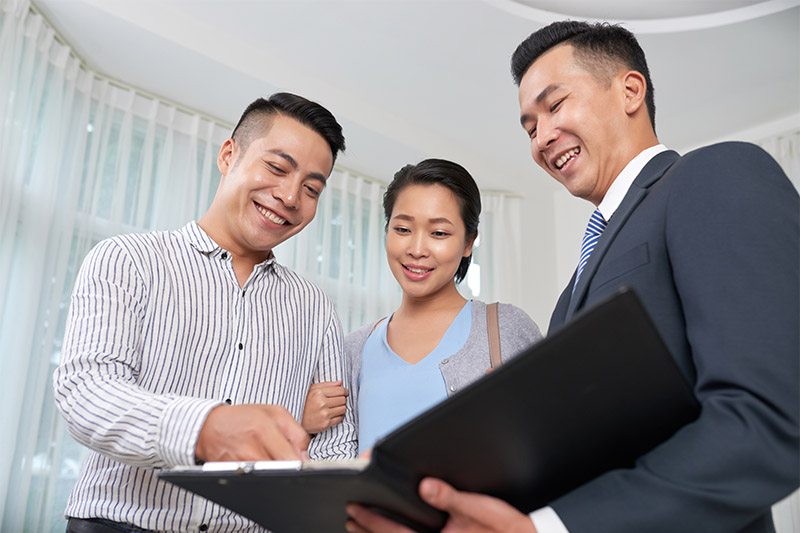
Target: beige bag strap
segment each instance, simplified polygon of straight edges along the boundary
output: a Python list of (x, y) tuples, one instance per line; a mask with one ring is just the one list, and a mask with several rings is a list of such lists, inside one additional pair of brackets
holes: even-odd
[(499, 331), (498, 302), (494, 302), (486, 306), (487, 324), (489, 343), (491, 364), (491, 368), (496, 368), (502, 365), (501, 350)]

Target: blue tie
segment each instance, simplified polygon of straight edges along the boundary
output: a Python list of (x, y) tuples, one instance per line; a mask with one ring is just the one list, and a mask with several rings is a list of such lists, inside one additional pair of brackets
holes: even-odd
[(578, 268), (573, 289), (577, 286), (578, 281), (585, 266), (600, 237), (607, 226), (607, 222), (603, 217), (599, 210), (595, 210), (589, 220), (583, 240)]

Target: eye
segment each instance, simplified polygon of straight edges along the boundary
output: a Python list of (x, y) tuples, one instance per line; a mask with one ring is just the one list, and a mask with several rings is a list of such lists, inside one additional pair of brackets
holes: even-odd
[(313, 186), (309, 185), (305, 185), (304, 187), (309, 195), (310, 196), (314, 198), (318, 198), (321, 194), (321, 190)]
[(267, 166), (274, 172), (278, 174), (285, 174), (285, 171), (279, 166), (272, 163), (267, 163)]
[(559, 100), (552, 105), (550, 109), (551, 114), (552, 113), (556, 111), (557, 111), (560, 106), (561, 102), (562, 104), (564, 100), (563, 98), (560, 100)]
[(531, 139), (535, 138), (536, 134), (536, 127), (533, 127), (532, 129), (528, 131), (529, 138)]
[(406, 227), (402, 226), (396, 226), (392, 229), (397, 233), (400, 234), (406, 234), (410, 233), (410, 229)]
[(450, 234), (444, 231), (439, 230), (437, 231), (432, 232), (432, 235), (435, 237), (446, 237), (450, 235)]

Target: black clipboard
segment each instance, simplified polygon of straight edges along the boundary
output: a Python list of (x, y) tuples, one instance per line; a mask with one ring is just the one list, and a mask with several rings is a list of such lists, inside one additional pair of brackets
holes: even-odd
[(601, 303), (575, 316), (573, 320), (490, 374), (395, 430), (376, 444), (369, 461), (337, 462), (309, 462), (218, 463), (161, 471), (159, 477), (214, 501), (278, 533), (344, 531), (346, 502), (360, 502), (421, 532), (440, 530), (447, 515), (423, 503), (416, 492), (419, 481), (426, 476), (440, 477), (459, 489), (493, 495), (503, 499), (527, 514), (608, 470), (632, 467), (635, 461), (699, 415), (700, 406), (637, 296), (625, 287)]

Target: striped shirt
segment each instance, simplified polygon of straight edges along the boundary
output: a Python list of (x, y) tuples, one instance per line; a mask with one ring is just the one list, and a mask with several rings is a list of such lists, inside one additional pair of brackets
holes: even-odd
[[(209, 411), (223, 402), (281, 404), (299, 421), (310, 383), (344, 379), (341, 326), (330, 301), (319, 288), (270, 258), (255, 267), (243, 288), (238, 285), (229, 253), (218, 246), (194, 221), (178, 231), (117, 236), (99, 243), (88, 255), (78, 275), (72, 297), (60, 365), (54, 375), (55, 400), (74, 439), (91, 449), (67, 504), (66, 515), (81, 518), (99, 517), (160, 531), (259, 531), (260, 527), (219, 506), (156, 478), (158, 468), (194, 464), (195, 441)], [(323, 432), (312, 440), (308, 454), (317, 459), (354, 457), (357, 446), (350, 400), (345, 421)]]

